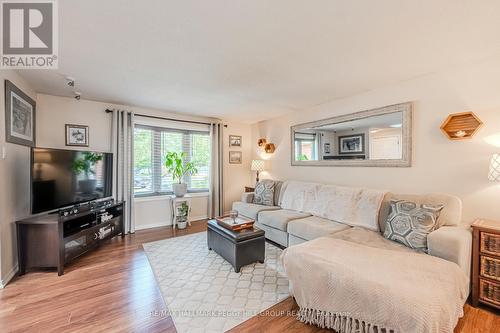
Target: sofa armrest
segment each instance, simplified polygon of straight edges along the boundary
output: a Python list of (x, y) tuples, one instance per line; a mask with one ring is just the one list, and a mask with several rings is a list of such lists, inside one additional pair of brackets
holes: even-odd
[(246, 192), (242, 194), (241, 198), (241, 202), (246, 203), (253, 203), (254, 196), (254, 192)]
[(429, 254), (458, 264), (464, 271), (469, 279), (470, 277), (472, 242), (472, 234), (469, 228), (453, 226), (443, 226), (429, 234), (427, 239), (428, 243), (428, 252)]

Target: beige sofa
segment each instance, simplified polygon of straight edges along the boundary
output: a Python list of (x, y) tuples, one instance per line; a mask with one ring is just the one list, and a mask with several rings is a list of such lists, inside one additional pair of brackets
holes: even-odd
[(461, 224), (462, 204), (460, 199), (454, 196), (443, 194), (414, 195), (387, 193), (384, 198), (378, 214), (380, 232), (368, 231), (360, 233), (353, 231), (351, 226), (313, 215), (311, 212), (290, 210), (281, 208), (281, 199), (287, 189), (286, 182), (281, 188), (281, 193), (275, 193), (275, 206), (265, 206), (253, 204), (253, 193), (244, 193), (240, 202), (234, 202), (232, 208), (241, 214), (256, 220), (256, 226), (264, 230), (266, 234), (266, 238), (285, 247), (291, 246), (324, 236), (329, 236), (337, 238), (347, 238), (351, 241), (371, 245), (375, 247), (385, 247), (398, 248), (402, 251), (409, 250), (402, 245), (386, 239), (382, 235), (385, 229), (385, 222), (389, 213), (391, 199), (407, 199), (417, 203), (436, 204), (445, 204), (440, 216), (440, 228), (430, 233), (428, 237), (428, 254), (456, 263), (469, 277), (472, 240), (471, 233), (468, 226)]

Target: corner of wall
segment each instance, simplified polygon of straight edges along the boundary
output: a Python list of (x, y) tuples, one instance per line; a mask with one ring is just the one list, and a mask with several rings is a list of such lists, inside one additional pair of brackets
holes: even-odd
[[(30, 148), (25, 146), (5, 142), (5, 105), (4, 94), (0, 93), (0, 151), (5, 151), (5, 158), (0, 158), (0, 177), (3, 181), (2, 190), (0, 196), (0, 286), (4, 287), (17, 272), (17, 245), (15, 221), (20, 218), (29, 215), (29, 207), (30, 203), (29, 194), (29, 171)], [(16, 72), (12, 70), (0, 70), (1, 89), (3, 93), (5, 80), (9, 80), (24, 92), (36, 101), (36, 94), (32, 87)]]

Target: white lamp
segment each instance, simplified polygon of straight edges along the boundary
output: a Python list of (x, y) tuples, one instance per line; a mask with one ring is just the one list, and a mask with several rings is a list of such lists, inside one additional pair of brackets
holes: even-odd
[(251, 169), (251, 171), (256, 171), (257, 176), (256, 177), (256, 181), (259, 182), (259, 172), (264, 171), (264, 160), (252, 160)]
[(500, 154), (494, 154), (491, 159), (490, 164), (488, 179), (493, 182), (500, 182)]

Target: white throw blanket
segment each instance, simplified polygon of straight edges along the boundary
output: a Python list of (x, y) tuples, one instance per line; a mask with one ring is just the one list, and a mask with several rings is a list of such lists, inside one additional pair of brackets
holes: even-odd
[(406, 252), (369, 247), (340, 239), (322, 237), (309, 242), (287, 248), (282, 255), (283, 265), (293, 288), (292, 292), (300, 308), (299, 320), (325, 328), (333, 329), (339, 333), (380, 333), (383, 329), (387, 332), (414, 333), (452, 333), (459, 317), (463, 316), (463, 305), (467, 297), (468, 278), (462, 270), (454, 263), (425, 254)]
[(386, 192), (359, 188), (354, 188), (295, 181), (288, 181), (282, 196), (281, 208), (288, 209), (309, 213), (313, 215), (352, 226), (360, 226), (375, 231), (379, 231), (378, 215), (385, 193)]

